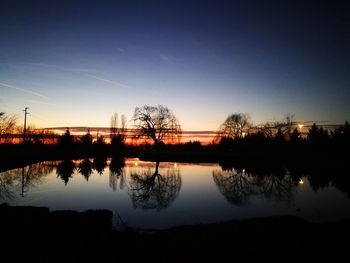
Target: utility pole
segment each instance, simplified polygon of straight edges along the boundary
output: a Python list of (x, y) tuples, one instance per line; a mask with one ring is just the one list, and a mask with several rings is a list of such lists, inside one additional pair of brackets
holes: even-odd
[(23, 138), (23, 143), (25, 143), (26, 139), (26, 124), (27, 114), (29, 114), (28, 109), (29, 111), (29, 107), (25, 107), (24, 111), (23, 109), (25, 115), (24, 118), (24, 123)]

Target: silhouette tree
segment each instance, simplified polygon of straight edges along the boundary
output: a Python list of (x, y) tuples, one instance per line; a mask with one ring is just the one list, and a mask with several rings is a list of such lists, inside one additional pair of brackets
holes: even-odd
[(93, 140), (91, 133), (90, 135), (90, 130), (88, 129), (87, 133), (80, 138), (80, 141), (83, 146), (87, 147), (91, 147)]
[(309, 130), (308, 137), (311, 143), (315, 145), (322, 145), (328, 142), (329, 140), (329, 135), (326, 129), (325, 131), (322, 127), (320, 128), (314, 123), (310, 129)]
[(79, 173), (81, 173), (88, 182), (88, 180), (92, 172), (93, 163), (89, 160), (91, 159), (85, 158), (87, 159), (82, 160), (79, 165), (78, 168)]
[(16, 126), (16, 122), (17, 120), (16, 116), (12, 116), (7, 114), (3, 112), (0, 112), (0, 143), (3, 139), (4, 140), (7, 142), (11, 141), (11, 136), (12, 136)]
[(109, 167), (110, 172), (109, 175), (109, 184), (113, 191), (116, 191), (118, 182), (119, 180), (119, 187), (122, 191), (126, 185), (124, 167), (125, 165), (124, 160), (123, 158), (114, 157), (111, 161)]
[(154, 145), (158, 145), (166, 140), (178, 139), (181, 133), (181, 130), (179, 122), (171, 110), (166, 107), (159, 105), (157, 107), (145, 105), (142, 108), (136, 107), (134, 112), (133, 119), (137, 133), (137, 137), (144, 137), (153, 140)]
[(69, 147), (73, 146), (74, 142), (74, 138), (73, 137), (70, 133), (69, 128), (67, 128), (65, 133), (59, 137), (58, 141), (58, 145), (62, 146), (63, 147)]
[(339, 128), (334, 131), (333, 137), (336, 143), (340, 146), (345, 149), (345, 148), (350, 146), (350, 126), (349, 122), (346, 121), (344, 125), (340, 126)]
[(219, 133), (220, 137), (238, 138), (242, 138), (244, 133), (247, 133), (251, 125), (248, 114), (240, 113), (235, 113), (228, 116), (225, 121), (220, 127), (219, 129)]
[(120, 150), (124, 148), (125, 136), (126, 123), (126, 119), (124, 115), (121, 116), (121, 127), (118, 127), (118, 114), (115, 112), (111, 117), (111, 125), (110, 130), (111, 144), (114, 149), (118, 149)]
[(168, 207), (175, 200), (178, 195), (180, 191), (181, 185), (181, 177), (178, 169), (173, 168), (169, 168), (165, 175), (161, 175), (158, 170), (159, 170), (159, 162), (156, 162), (155, 170), (153, 174), (150, 169), (141, 174), (131, 173), (131, 180), (130, 184), (131, 194), (130, 194), (132, 201), (134, 207), (139, 207), (143, 209), (155, 209), (159, 211)]
[(72, 176), (76, 167), (75, 168), (75, 164), (70, 160), (64, 160), (57, 165), (56, 171), (57, 177), (60, 177), (64, 182), (66, 186), (69, 180)]
[(301, 133), (299, 132), (297, 128), (295, 128), (292, 133), (291, 136), (290, 140), (292, 144), (293, 143), (297, 143), (301, 142), (302, 138), (301, 140)]

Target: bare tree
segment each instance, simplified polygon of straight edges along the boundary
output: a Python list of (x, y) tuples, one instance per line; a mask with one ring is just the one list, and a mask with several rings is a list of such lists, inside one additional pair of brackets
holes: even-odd
[(118, 113), (115, 112), (111, 117), (110, 124), (110, 133), (112, 138), (116, 136), (118, 129)]
[(240, 113), (235, 113), (228, 116), (223, 124), (220, 126), (219, 133), (221, 137), (240, 138), (244, 137), (244, 133), (248, 132), (249, 129), (251, 125), (250, 120), (250, 118), (248, 114)]
[(155, 145), (157, 145), (165, 140), (170, 140), (179, 139), (181, 134), (181, 130), (180, 125), (178, 120), (169, 108), (161, 105), (155, 106), (144, 105), (142, 108), (136, 107), (134, 112), (133, 119), (137, 133), (137, 138), (143, 137), (152, 139)]
[(7, 143), (10, 140), (14, 130), (15, 130), (16, 124), (17, 119), (16, 116), (12, 116), (7, 114), (3, 112), (0, 112), (0, 141), (4, 139)]

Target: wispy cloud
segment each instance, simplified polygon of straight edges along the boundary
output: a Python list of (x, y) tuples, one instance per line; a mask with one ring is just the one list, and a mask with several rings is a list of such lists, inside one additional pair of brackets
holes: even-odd
[(39, 93), (32, 91), (32, 90), (20, 88), (15, 86), (0, 82), (0, 86), (10, 89), (12, 89), (24, 92), (30, 94), (43, 98), (48, 99), (48, 97)]
[(98, 76), (90, 74), (84, 74), (87, 76), (95, 79), (98, 80), (108, 83), (119, 86), (126, 88), (128, 88), (128, 86), (119, 82), (113, 81), (108, 79), (102, 78)]
[(98, 72), (97, 70), (85, 68), (72, 68), (55, 65), (51, 64), (41, 63), (27, 62), (23, 62), (23, 64), (31, 66), (40, 67), (48, 68), (53, 69), (59, 70), (62, 71), (79, 72), (84, 72), (82, 73), (89, 72)]
[(166, 62), (170, 63), (174, 62), (175, 58), (173, 56), (161, 54), (159, 57), (161, 60)]
[(34, 100), (25, 100), (28, 102), (37, 104), (48, 105), (55, 106), (57, 105), (49, 102), (46, 102)]

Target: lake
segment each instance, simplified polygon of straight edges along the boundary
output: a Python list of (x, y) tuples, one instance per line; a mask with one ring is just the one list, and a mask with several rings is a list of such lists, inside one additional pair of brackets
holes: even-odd
[(53, 210), (71, 210), (84, 211), (88, 209), (110, 209), (114, 214), (114, 224), (117, 229), (126, 226), (134, 228), (155, 228), (159, 229), (182, 225), (221, 222), (236, 219), (282, 215), (294, 215), (315, 222), (324, 222), (350, 218), (350, 189), (343, 177), (338, 177), (339, 171), (321, 173), (297, 173), (281, 167), (274, 169), (251, 169), (247, 167), (226, 167), (213, 163), (202, 163), (146, 162), (134, 158), (124, 159), (97, 158), (79, 160), (47, 161), (0, 173), (0, 203), (15, 205), (45, 206)]

